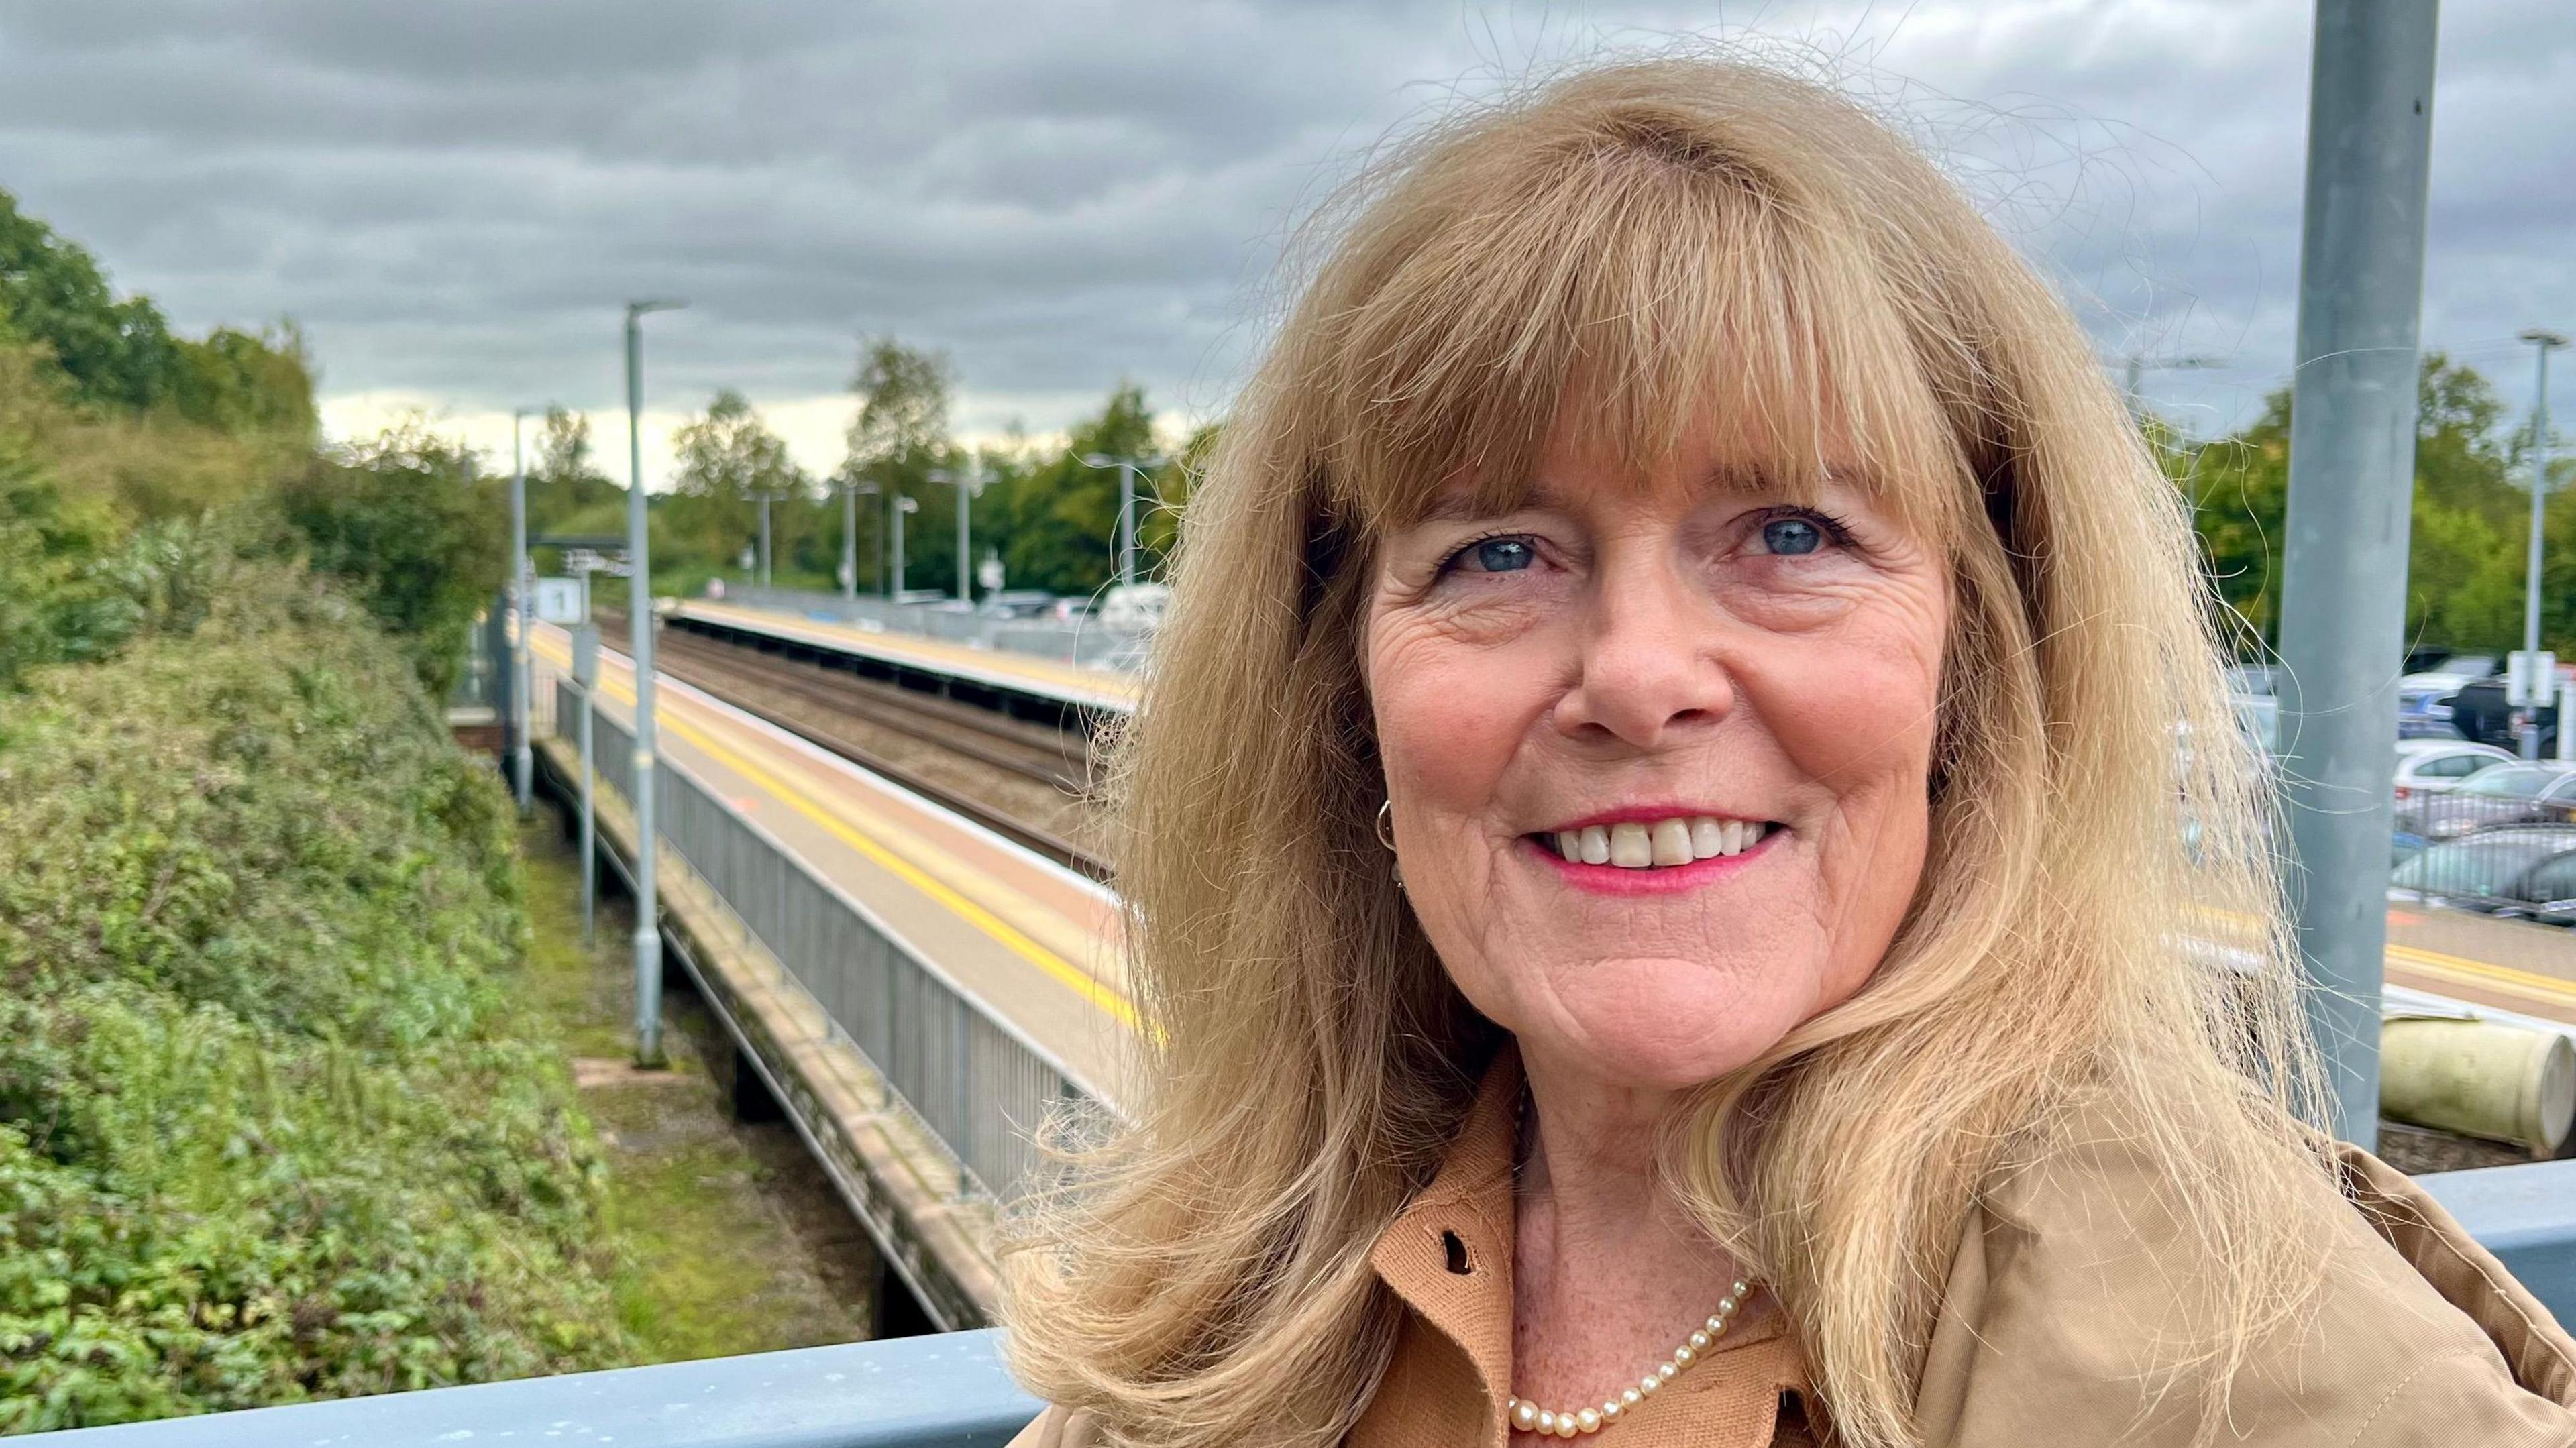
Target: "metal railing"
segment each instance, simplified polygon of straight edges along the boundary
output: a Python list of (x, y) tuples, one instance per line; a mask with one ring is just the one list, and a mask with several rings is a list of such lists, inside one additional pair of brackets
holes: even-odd
[(494, 1443), (618, 1444), (622, 1448), (1001, 1448), (1042, 1409), (1010, 1380), (1001, 1359), (999, 1332), (982, 1330), (409, 1392), (54, 1433), (46, 1441), (84, 1448), (276, 1448), (280, 1445), (341, 1444), (378, 1448), (423, 1448)]
[(2576, 771), (2554, 762), (2540, 765), (2498, 764), (2471, 778), (2468, 786), (2446, 793), (2416, 793), (2398, 803), (2395, 813), (2391, 889), (2423, 900), (2565, 924), (2576, 921)]
[[(667, 759), (654, 772), (663, 841), (799, 984), (916, 1118), (947, 1147), (981, 1194), (1008, 1202), (1033, 1182), (1044, 1161), (1031, 1133), (1059, 1109), (1106, 1110), (1089, 1084), (906, 942), (881, 916), (818, 874), (760, 825), (746, 819)], [(632, 734), (605, 714), (593, 715), (600, 784), (631, 800), (634, 774)], [(557, 720), (577, 718), (572, 684), (557, 680)]]
[(837, 594), (787, 589), (744, 587), (730, 589), (719, 602), (787, 612), (826, 621), (849, 622), (1086, 667), (1128, 671), (1138, 666), (1148, 635), (1110, 629), (1096, 619), (1063, 622), (1041, 619), (1004, 619), (947, 605), (899, 604), (868, 596), (848, 600)]

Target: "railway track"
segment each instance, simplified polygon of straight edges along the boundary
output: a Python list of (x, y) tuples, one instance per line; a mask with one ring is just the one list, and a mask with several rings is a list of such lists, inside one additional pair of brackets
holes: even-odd
[[(836, 670), (665, 627), (656, 633), (656, 668), (977, 823), (1033, 851), (1097, 880), (1108, 881), (1110, 869), (1100, 857), (1058, 834), (888, 756), (850, 723), (873, 725), (1078, 800), (1090, 786), (1089, 740), (1077, 734)], [(598, 619), (604, 635), (614, 638), (626, 630), (625, 616), (602, 610)]]

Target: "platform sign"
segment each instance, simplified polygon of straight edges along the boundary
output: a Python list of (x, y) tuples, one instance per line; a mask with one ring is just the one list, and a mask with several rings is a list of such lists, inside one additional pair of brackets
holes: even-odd
[(535, 612), (539, 620), (546, 623), (569, 626), (583, 622), (582, 585), (578, 578), (546, 577), (535, 580)]
[(2558, 691), (2557, 662), (2554, 652), (2514, 650), (2508, 656), (2507, 681), (2507, 705), (2516, 708), (2538, 708), (2556, 704)]

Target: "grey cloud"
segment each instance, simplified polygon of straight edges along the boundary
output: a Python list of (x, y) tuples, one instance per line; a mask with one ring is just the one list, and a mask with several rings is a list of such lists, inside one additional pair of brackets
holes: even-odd
[[(2023, 249), (2058, 277), (2107, 352), (2223, 353), (2236, 371), (2156, 376), (2155, 394), (2214, 426), (2239, 418), (2287, 366), (2305, 109), (2307, 6), (2164, 0), (2071, 7), (2023, 0), (1688, 5), (1087, 1), (905, 5), (750, 0), (267, 0), (0, 0), (0, 181), (192, 327), (294, 314), (309, 330), (336, 392), (411, 388), (475, 411), (542, 394), (597, 407), (615, 398), (615, 307), (631, 294), (685, 294), (694, 309), (657, 322), (656, 391), (699, 399), (719, 384), (782, 400), (841, 388), (860, 332), (888, 331), (953, 353), (978, 416), (1052, 426), (1126, 376), (1165, 400), (1215, 407), (1261, 335), (1264, 279), (1293, 220), (1392, 125), (1603, 43), (1655, 42), (1705, 25), (1730, 38), (1785, 37), (1910, 116)], [(2576, 160), (2559, 113), (2576, 77), (2576, 34), (2556, 0), (2497, 0), (2446, 16), (2427, 303), (2427, 340), (2487, 344), (2534, 320), (2576, 321), (2576, 277), (2562, 245)]]

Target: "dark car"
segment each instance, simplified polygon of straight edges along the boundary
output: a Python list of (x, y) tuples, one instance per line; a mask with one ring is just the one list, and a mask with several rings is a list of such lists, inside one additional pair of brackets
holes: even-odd
[(2494, 765), (2472, 776), (2453, 791), (2411, 799), (2396, 810), (2393, 827), (2398, 834), (2418, 836), (2433, 845), (2499, 826), (2576, 821), (2576, 765), (2518, 763)]
[[(2514, 710), (2507, 702), (2507, 688), (2504, 679), (2494, 678), (2468, 684), (2446, 700), (2451, 727), (2464, 739), (2510, 749), (2517, 748), (2518, 740), (2512, 720)], [(2539, 709), (2536, 713), (2540, 731), (2540, 752), (2544, 757), (2555, 755), (2557, 734), (2557, 712), (2554, 706)]]
[(2390, 888), (2483, 912), (2526, 915), (2560, 924), (2576, 919), (2576, 828), (2560, 826), (2519, 826), (2491, 830), (2430, 847), (2399, 865), (2391, 874)]

